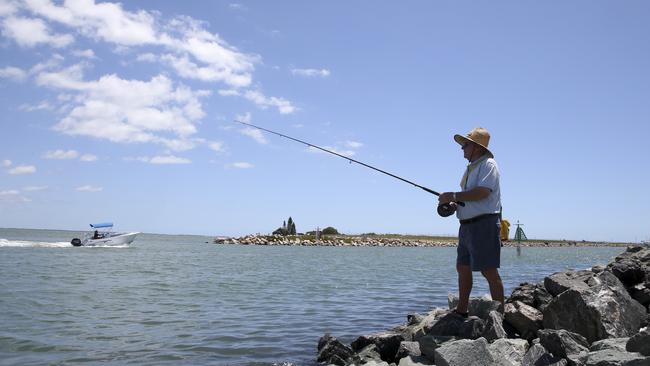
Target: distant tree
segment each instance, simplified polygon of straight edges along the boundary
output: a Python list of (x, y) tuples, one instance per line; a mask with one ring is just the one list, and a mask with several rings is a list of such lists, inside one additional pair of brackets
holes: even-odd
[(296, 228), (295, 223), (291, 217), (289, 217), (287, 224), (287, 230), (290, 236), (291, 235), (295, 235), (296, 233)]
[(288, 230), (287, 232), (286, 228), (279, 228), (272, 232), (273, 235), (280, 235), (284, 236), (288, 235)]
[(326, 227), (321, 231), (323, 235), (339, 235), (339, 233), (335, 228), (331, 227)]

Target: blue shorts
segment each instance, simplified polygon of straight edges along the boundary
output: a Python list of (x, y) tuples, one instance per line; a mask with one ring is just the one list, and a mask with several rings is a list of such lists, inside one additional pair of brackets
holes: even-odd
[(459, 241), (457, 249), (457, 264), (470, 266), (472, 271), (480, 271), (488, 269), (500, 267), (500, 258), (501, 242), (500, 238), (501, 226), (500, 220), (498, 214), (482, 216), (469, 223), (461, 223), (459, 230)]

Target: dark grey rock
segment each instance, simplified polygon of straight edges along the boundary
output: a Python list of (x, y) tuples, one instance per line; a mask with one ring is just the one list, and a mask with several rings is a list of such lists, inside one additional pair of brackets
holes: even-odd
[(650, 304), (650, 283), (647, 279), (646, 282), (638, 284), (629, 289), (629, 294), (630, 292), (631, 297), (640, 303), (644, 306), (648, 307)]
[(489, 349), (498, 365), (505, 366), (517, 366), (521, 365), (524, 356), (528, 350), (529, 346), (528, 341), (521, 339), (499, 339), (488, 346)]
[(420, 356), (418, 357), (408, 356), (400, 360), (398, 365), (396, 366), (421, 366), (432, 365), (434, 364), (424, 357)]
[(632, 336), (628, 341), (626, 345), (626, 350), (630, 352), (638, 352), (645, 356), (650, 356), (650, 330), (646, 329)]
[(645, 277), (645, 272), (641, 262), (634, 258), (626, 258), (614, 262), (609, 264), (607, 268), (626, 286), (632, 286), (639, 283), (644, 281)]
[(503, 326), (503, 315), (497, 311), (492, 311), (488, 316), (484, 331), (482, 335), (489, 342), (502, 338), (507, 338), (508, 336)]
[(352, 357), (351, 362), (357, 364), (364, 364), (368, 363), (372, 361), (380, 362), (382, 361), (379, 349), (375, 344), (369, 344), (359, 351), (356, 355)]
[(421, 354), (431, 361), (435, 361), (435, 349), (439, 347), (440, 345), (433, 336), (427, 335), (428, 336), (421, 337), (418, 341), (419, 347)]
[(538, 310), (519, 301), (505, 304), (505, 308), (504, 317), (506, 322), (512, 325), (522, 337), (530, 340), (536, 337), (537, 332), (542, 326), (542, 313)]
[(496, 363), (488, 347), (488, 342), (483, 337), (476, 340), (459, 340), (448, 342), (444, 344), (435, 350), (435, 366), (475, 366), (492, 365)]
[(451, 312), (439, 319), (438, 319), (428, 330), (426, 324), (424, 329), (427, 334), (442, 336), (458, 336), (460, 328), (465, 319), (461, 316), (455, 313)]
[(637, 353), (632, 353), (611, 349), (604, 349), (599, 351), (591, 352), (588, 355), (586, 366), (633, 366), (650, 365), (650, 358), (647, 358)]
[(645, 308), (636, 301), (631, 298), (622, 284), (616, 277), (606, 270), (587, 281), (592, 285), (586, 289), (581, 287), (577, 289), (573, 288), (565, 291), (551, 301), (543, 313), (543, 324), (545, 328), (554, 329), (563, 329), (583, 335), (590, 343), (602, 339), (610, 337), (629, 337), (637, 332), (646, 313)]
[[(490, 311), (498, 310), (501, 304), (497, 301), (493, 301), (489, 296), (485, 295), (485, 296), (478, 298), (479, 297), (470, 298), (468, 308), (469, 316), (476, 316), (482, 319), (486, 319)], [(449, 309), (455, 309), (457, 305), (459, 300), (457, 296), (450, 294), (448, 298)]]
[(405, 340), (401, 334), (392, 332), (385, 332), (371, 335), (362, 336), (353, 341), (351, 345), (354, 351), (358, 351), (371, 344), (375, 344), (379, 351), (382, 360), (389, 362), (394, 362), (400, 343)]
[(522, 283), (514, 290), (506, 302), (511, 303), (516, 301), (520, 301), (525, 304), (535, 308), (541, 311), (549, 304), (553, 297), (548, 293), (543, 284)]
[(600, 265), (596, 265), (591, 268), (591, 271), (597, 274), (602, 272), (607, 268), (604, 266)]
[(407, 324), (410, 325), (415, 325), (419, 324), (424, 320), (425, 316), (421, 314), (415, 313), (411, 314), (408, 314), (407, 317)]
[(401, 342), (395, 357), (396, 360), (398, 360), (408, 356), (413, 356), (415, 357), (423, 355), (421, 354), (419, 342), (410, 342), (404, 341)]
[(555, 273), (549, 276), (544, 279), (544, 286), (548, 293), (555, 297), (568, 289), (583, 290), (588, 288), (587, 281), (594, 276), (593, 272), (587, 270), (574, 272), (572, 271)]
[(521, 365), (524, 366), (535, 366), (566, 365), (567, 361), (558, 357), (554, 356), (550, 353), (540, 344), (533, 344), (526, 353), (523, 358)]
[(485, 329), (485, 321), (477, 317), (471, 316), (461, 324), (458, 333), (458, 338), (471, 339), (477, 339), (481, 336)]
[(630, 338), (608, 338), (610, 339), (605, 339), (592, 343), (588, 350), (591, 352), (595, 352), (605, 350), (613, 350), (621, 352), (626, 352), (626, 345), (629, 339)]
[(540, 344), (555, 356), (568, 359), (569, 365), (582, 365), (586, 362), (589, 351), (589, 344), (585, 338), (581, 335), (564, 330), (559, 330), (545, 329), (539, 331)]
[(317, 361), (340, 366), (346, 365), (348, 359), (352, 357), (354, 353), (351, 349), (339, 341), (334, 337), (326, 333), (324, 336), (320, 338), (318, 345), (318, 352)]

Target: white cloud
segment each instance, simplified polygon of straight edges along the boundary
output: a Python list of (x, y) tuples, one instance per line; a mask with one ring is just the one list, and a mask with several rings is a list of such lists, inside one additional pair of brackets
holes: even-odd
[(44, 101), (37, 104), (36, 105), (24, 104), (20, 105), (19, 108), (20, 110), (29, 112), (33, 111), (42, 110), (53, 110), (54, 108), (48, 101)]
[(6, 159), (2, 161), (2, 166), (5, 167), (10, 167), (12, 165), (12, 161)]
[(363, 143), (354, 141), (345, 141), (345, 145), (350, 148), (355, 149), (361, 148), (363, 145)]
[(31, 165), (20, 165), (8, 170), (8, 173), (12, 175), (32, 174), (36, 172), (36, 167)]
[(290, 101), (282, 98), (272, 97), (268, 97), (264, 96), (261, 92), (257, 91), (250, 90), (244, 93), (244, 97), (249, 100), (253, 102), (260, 107), (264, 109), (270, 106), (277, 107), (281, 114), (289, 114), (294, 113), (297, 109), (292, 105)]
[(225, 151), (225, 148), (223, 143), (221, 142), (212, 142), (208, 144), (208, 147), (216, 152), (220, 153)]
[(152, 62), (152, 63), (157, 61), (158, 57), (152, 53), (143, 53), (145, 54), (141, 54), (136, 57), (136, 60), (142, 62)]
[(58, 149), (60, 150), (48, 151), (42, 156), (46, 159), (53, 159), (62, 160), (71, 159), (75, 159), (79, 156), (78, 152), (74, 150), (69, 150), (65, 151)]
[[(351, 150), (343, 150), (328, 146), (323, 146), (324, 149), (332, 151), (336, 153), (347, 157), (351, 157), (355, 155), (356, 153), (355, 151)], [(307, 149), (308, 152), (317, 153), (325, 153), (325, 152), (316, 148), (310, 146)]]
[(330, 75), (330, 71), (326, 69), (292, 69), (291, 71), (293, 75), (301, 76), (306, 77), (322, 77), (324, 78), (329, 76)]
[(97, 160), (99, 158), (95, 155), (91, 154), (85, 154), (80, 156), (79, 160), (85, 162), (93, 162)]
[(236, 162), (229, 165), (231, 167), (239, 169), (249, 169), (254, 167), (254, 165), (250, 163), (246, 162)]
[(95, 55), (94, 51), (91, 49), (87, 49), (85, 50), (76, 50), (72, 52), (73, 55), (79, 57), (90, 59), (95, 59), (97, 58)]
[(0, 69), (0, 78), (6, 78), (11, 79), (15, 81), (22, 81), (27, 78), (27, 73), (23, 70), (19, 68), (10, 66)]
[(80, 186), (76, 188), (76, 191), (85, 192), (99, 192), (103, 190), (103, 187), (94, 186), (90, 185), (83, 185), (85, 186)]
[(8, 16), (13, 14), (18, 10), (15, 4), (11, 2), (7, 1), (0, 1), (0, 16)]
[(33, 47), (40, 44), (46, 44), (58, 48), (67, 46), (75, 40), (72, 36), (65, 34), (55, 34), (50, 31), (46, 23), (42, 19), (33, 18), (15, 17), (11, 16), (2, 20), (2, 34), (12, 39), (21, 46), (26, 47)]
[(15, 190), (2, 190), (4, 191), (0, 191), (0, 202), (29, 202), (32, 200), (28, 198), (21, 195), (19, 191)]
[(269, 142), (268, 141), (265, 136), (264, 136), (260, 130), (249, 127), (240, 130), (241, 135), (242, 134), (250, 137), (260, 144), (266, 144)]
[(229, 6), (230, 9), (242, 11), (246, 11), (247, 9), (245, 6), (239, 3), (230, 3)]
[(191, 160), (184, 158), (178, 157), (171, 155), (165, 156), (143, 157), (134, 158), (131, 160), (135, 160), (147, 163), (159, 165), (174, 164), (190, 164)]
[(40, 191), (45, 190), (49, 187), (47, 186), (26, 186), (22, 188), (22, 190), (27, 192), (36, 191)]
[(37, 82), (41, 85), (77, 93), (77, 97), (70, 101), (70, 112), (54, 126), (55, 130), (71, 135), (84, 135), (121, 143), (150, 142), (163, 144), (169, 148), (178, 151), (193, 148), (195, 144), (188, 138), (198, 131), (193, 123), (205, 115), (199, 99), (210, 93), (205, 91), (194, 91), (184, 86), (175, 86), (168, 77), (161, 75), (154, 77), (149, 81), (130, 80), (122, 79), (115, 75), (106, 75), (95, 81), (83, 81), (83, 65), (77, 64), (59, 72), (43, 72), (38, 75)]

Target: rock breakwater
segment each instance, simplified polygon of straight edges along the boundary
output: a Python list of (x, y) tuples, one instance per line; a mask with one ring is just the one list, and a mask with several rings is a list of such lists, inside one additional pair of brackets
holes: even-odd
[(550, 275), (538, 283), (523, 283), (514, 289), (501, 314), (498, 303), (486, 298), (472, 298), (470, 302), (469, 317), (465, 318), (451, 311), (457, 301), (454, 296), (449, 296), (449, 309), (436, 308), (425, 314), (408, 314), (406, 323), (376, 334), (360, 336), (348, 346), (327, 333), (319, 340), (317, 362), (340, 366), (359, 365), (405, 366), (420, 365), (468, 365), (531, 366), (547, 365), (626, 366), (650, 365), (650, 247), (630, 247), (605, 267), (595, 266), (591, 270), (559, 272)]
[[(290, 237), (278, 235), (248, 235), (240, 237), (221, 237), (215, 238), (213, 242), (217, 244), (261, 245), (270, 246), (350, 246), (354, 247), (359, 246), (388, 247), (453, 247), (457, 246), (457, 240), (453, 238), (419, 237), (417, 238), (407, 237), (355, 236), (350, 235), (330, 236), (326, 236), (320, 239), (316, 239), (311, 236), (290, 236)], [(546, 241), (532, 240), (519, 243), (510, 241), (502, 242), (505, 247), (553, 247), (576, 246), (626, 246), (630, 244), (626, 243), (613, 243), (578, 241)]]

